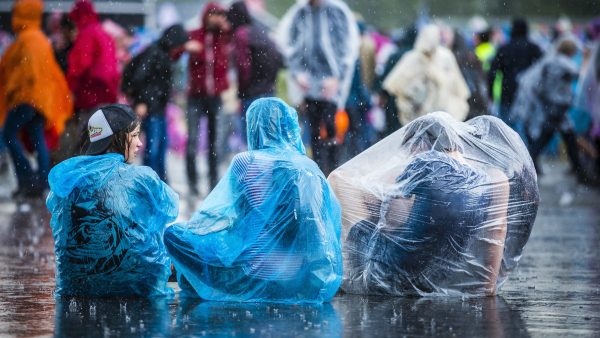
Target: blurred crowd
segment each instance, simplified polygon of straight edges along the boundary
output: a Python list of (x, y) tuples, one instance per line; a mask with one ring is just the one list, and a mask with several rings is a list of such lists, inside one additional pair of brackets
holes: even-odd
[(47, 176), (52, 165), (81, 153), (88, 118), (101, 106), (117, 102), (130, 104), (141, 119), (145, 136), (143, 163), (153, 168), (164, 181), (180, 173), (167, 173), (166, 157), (169, 150), (185, 159), (185, 173), (191, 194), (199, 195), (199, 158), (206, 159), (208, 166), (206, 181), (211, 189), (219, 180), (219, 163), (246, 146), (245, 112), (255, 99), (276, 95), (297, 107), (302, 120), (305, 143), (310, 146), (310, 154), (325, 174), (416, 118), (434, 111), (446, 111), (461, 122), (480, 115), (494, 114), (519, 133), (527, 145), (539, 175), (543, 173), (539, 158), (544, 153), (562, 154), (563, 148), (580, 183), (596, 184), (600, 175), (600, 51), (600, 18), (577, 25), (562, 17), (554, 23), (529, 23), (523, 18), (494, 23), (477, 16), (456, 28), (440, 20), (420, 17), (414, 24), (388, 31), (379, 30), (340, 0), (303, 0), (291, 7), (276, 26), (263, 22), (253, 1), (237, 1), (226, 7), (218, 2), (207, 2), (199, 16), (197, 28), (189, 31), (180, 21), (173, 5), (159, 8), (157, 32), (138, 27), (123, 27), (108, 19), (101, 20), (91, 0), (77, 0), (68, 13), (52, 12), (44, 20), (42, 0), (16, 0), (12, 14), (12, 33), (0, 31), (0, 171), (8, 172), (11, 162), (19, 184), (14, 197), (41, 197), (48, 185)]

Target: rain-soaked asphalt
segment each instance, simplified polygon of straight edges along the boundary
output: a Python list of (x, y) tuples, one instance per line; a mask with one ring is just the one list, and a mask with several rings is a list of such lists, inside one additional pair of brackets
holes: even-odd
[(518, 269), (510, 277), (497, 297), (474, 299), (446, 298), (369, 298), (345, 295), (335, 297), (331, 303), (318, 306), (267, 304), (238, 304), (180, 300), (176, 297), (170, 300), (102, 299), (54, 299), (52, 293), (54, 286), (54, 265), (53, 244), (48, 225), (49, 215), (41, 202), (18, 206), (7, 200), (0, 202), (0, 336), (191, 336), (411, 336), (499, 337), (600, 336), (600, 192), (576, 185), (573, 178), (566, 174), (566, 165), (548, 162), (545, 176), (540, 179), (542, 203), (534, 229)]

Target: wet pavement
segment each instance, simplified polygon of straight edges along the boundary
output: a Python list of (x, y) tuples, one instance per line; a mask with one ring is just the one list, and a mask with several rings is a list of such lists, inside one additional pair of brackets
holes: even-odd
[[(504, 337), (599, 336), (600, 330), (600, 192), (577, 184), (567, 173), (567, 166), (559, 162), (545, 162), (546, 175), (541, 178), (542, 203), (534, 229), (519, 266), (496, 297), (470, 299), (452, 298), (400, 298), (339, 295), (329, 304), (320, 305), (242, 304), (207, 302), (175, 298), (150, 300), (128, 299), (84, 299), (68, 298), (55, 300), (52, 294), (54, 286), (54, 266), (53, 243), (49, 227), (49, 216), (42, 202), (32, 202), (19, 206), (7, 199), (0, 201), (0, 336), (255, 336), (397, 336)], [(186, 217), (197, 201), (183, 198), (182, 217)], [(185, 194), (185, 184), (175, 181), (174, 188)]]

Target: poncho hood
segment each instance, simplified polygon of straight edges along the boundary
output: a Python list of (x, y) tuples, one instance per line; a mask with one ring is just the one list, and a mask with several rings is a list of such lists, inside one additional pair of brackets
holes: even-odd
[(29, 29), (40, 29), (41, 25), (41, 18), (43, 11), (43, 3), (39, 0), (19, 0), (15, 4), (12, 15), (12, 29), (15, 34), (18, 34)]
[(247, 135), (248, 148), (250, 151), (263, 149), (267, 148), (297, 152), (301, 154), (305, 154), (305, 149), (301, 139), (300, 130), (297, 111), (278, 98), (262, 98), (253, 102), (248, 109), (247, 117)]

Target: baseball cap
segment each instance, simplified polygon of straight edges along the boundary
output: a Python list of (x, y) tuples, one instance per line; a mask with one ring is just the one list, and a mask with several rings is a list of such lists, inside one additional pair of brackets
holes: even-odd
[(110, 145), (114, 134), (126, 129), (136, 120), (136, 116), (132, 109), (127, 105), (121, 104), (113, 104), (98, 109), (90, 118), (88, 122), (88, 128), (89, 144), (85, 152), (86, 155), (96, 155), (105, 151)]

